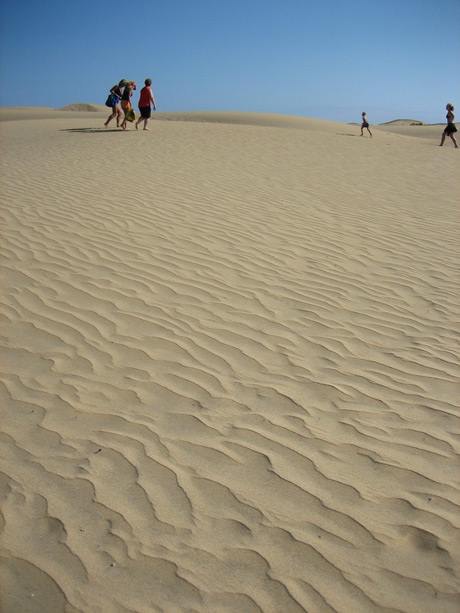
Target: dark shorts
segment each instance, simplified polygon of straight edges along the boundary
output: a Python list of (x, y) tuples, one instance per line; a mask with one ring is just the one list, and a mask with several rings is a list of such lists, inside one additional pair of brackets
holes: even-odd
[(365, 122), (362, 124), (362, 128), (369, 128), (369, 123)]
[(457, 132), (457, 129), (454, 123), (451, 123), (447, 125), (444, 131), (444, 133), (449, 135), (454, 133)]
[(146, 119), (151, 117), (151, 110), (150, 106), (146, 107), (139, 107), (139, 109), (141, 117), (142, 118)]

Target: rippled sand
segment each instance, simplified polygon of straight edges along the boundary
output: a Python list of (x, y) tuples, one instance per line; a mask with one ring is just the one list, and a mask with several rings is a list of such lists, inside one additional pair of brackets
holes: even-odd
[(249, 114), (158, 114), (148, 133), (101, 128), (107, 113), (33, 111), (24, 119), (2, 122), (2, 383), (2, 611), (54, 613), (189, 612), (275, 613), (456, 612), (460, 609), (459, 359), (460, 157), (450, 144), (437, 148), (442, 129), (397, 133), (380, 125), (372, 138), (359, 137), (359, 127), (316, 120)]

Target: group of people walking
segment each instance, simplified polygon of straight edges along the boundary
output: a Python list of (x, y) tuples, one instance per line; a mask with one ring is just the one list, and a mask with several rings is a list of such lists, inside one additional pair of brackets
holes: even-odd
[[(124, 130), (128, 130), (128, 122), (135, 122), (135, 114), (132, 106), (131, 99), (133, 92), (137, 89), (137, 85), (135, 81), (127, 81), (123, 78), (118, 84), (114, 85), (111, 89), (106, 105), (112, 108), (112, 113), (104, 124), (106, 128), (116, 116), (117, 126)], [(148, 130), (147, 124), (151, 116), (151, 107), (156, 111), (156, 103), (150, 86), (152, 82), (150, 78), (145, 79), (145, 85), (141, 90), (138, 106), (140, 115), (139, 119), (134, 123), (137, 130), (141, 122), (144, 122), (144, 130)]]
[[(137, 87), (136, 81), (127, 81), (123, 78), (120, 82), (112, 87), (108, 98), (106, 104), (112, 108), (112, 113), (103, 126), (108, 127), (109, 123), (116, 117), (117, 123), (117, 127), (127, 130), (128, 121), (135, 121), (135, 114), (131, 102), (131, 98)], [(150, 78), (146, 78), (144, 86), (141, 91), (138, 106), (140, 114), (139, 119), (134, 123), (137, 131), (141, 122), (144, 122), (144, 130), (148, 130), (147, 124), (151, 116), (151, 105), (156, 111), (156, 103), (150, 86), (152, 82)], [(454, 106), (449, 103), (446, 106), (447, 113), (446, 117), (447, 121), (447, 125), (443, 132), (441, 140), (440, 147), (444, 144), (446, 137), (450, 137), (455, 147), (458, 148), (457, 142), (454, 135), (457, 131), (454, 121)], [(366, 128), (371, 138), (372, 134), (365, 112), (362, 112), (361, 136), (363, 136), (363, 130)]]

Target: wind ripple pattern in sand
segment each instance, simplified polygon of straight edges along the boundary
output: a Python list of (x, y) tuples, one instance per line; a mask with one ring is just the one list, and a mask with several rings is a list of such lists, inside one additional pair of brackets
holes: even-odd
[(453, 204), (458, 191), (450, 158), (433, 159), (433, 151), (383, 135), (378, 152), (366, 141), (298, 131), (225, 125), (157, 123), (149, 134), (51, 132), (49, 122), (30, 123), (26, 134), (4, 125), (2, 332), (4, 336), (2, 536), (8, 607), (20, 601), (23, 611), (234, 611), (243, 612), (457, 611), (459, 606), (458, 343), (459, 285), (454, 282), (460, 242)]

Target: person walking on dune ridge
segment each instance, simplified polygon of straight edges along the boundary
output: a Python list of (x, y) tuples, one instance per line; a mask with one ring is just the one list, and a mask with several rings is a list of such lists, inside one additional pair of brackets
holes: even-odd
[(127, 121), (133, 121), (133, 118), (131, 118), (129, 113), (132, 108), (132, 105), (130, 99), (132, 95), (134, 90), (136, 90), (137, 85), (135, 81), (128, 81), (124, 89), (123, 94), (121, 100), (121, 107), (124, 112), (124, 119), (121, 125), (123, 130), (127, 130)]
[(458, 132), (454, 122), (455, 116), (453, 112), (455, 107), (451, 104), (449, 102), (446, 106), (447, 113), (446, 117), (447, 121), (447, 125), (442, 135), (441, 142), (439, 146), (443, 146), (446, 136), (449, 136), (454, 144), (455, 148), (459, 148), (458, 147), (456, 140), (454, 136), (455, 132)]
[(118, 84), (113, 86), (110, 91), (112, 98), (112, 102), (114, 103), (112, 107), (112, 113), (107, 120), (103, 126), (107, 127), (112, 119), (116, 116), (117, 118), (117, 127), (120, 127), (120, 123), (122, 112), (120, 106), (120, 102), (122, 95), (122, 90), (127, 83), (125, 79), (122, 79)]
[(148, 130), (147, 126), (149, 119), (151, 115), (151, 109), (150, 105), (152, 104), (154, 112), (156, 109), (156, 105), (154, 97), (150, 87), (152, 80), (148, 77), (145, 81), (145, 87), (143, 87), (140, 93), (140, 97), (138, 106), (140, 113), (140, 117), (135, 125), (137, 131), (139, 125), (143, 120), (144, 124), (144, 130)]
[(361, 136), (363, 136), (363, 129), (366, 128), (369, 133), (371, 138), (372, 138), (372, 134), (369, 128), (369, 124), (367, 120), (366, 114), (365, 110), (363, 113), (362, 111), (362, 117), (361, 132)]

